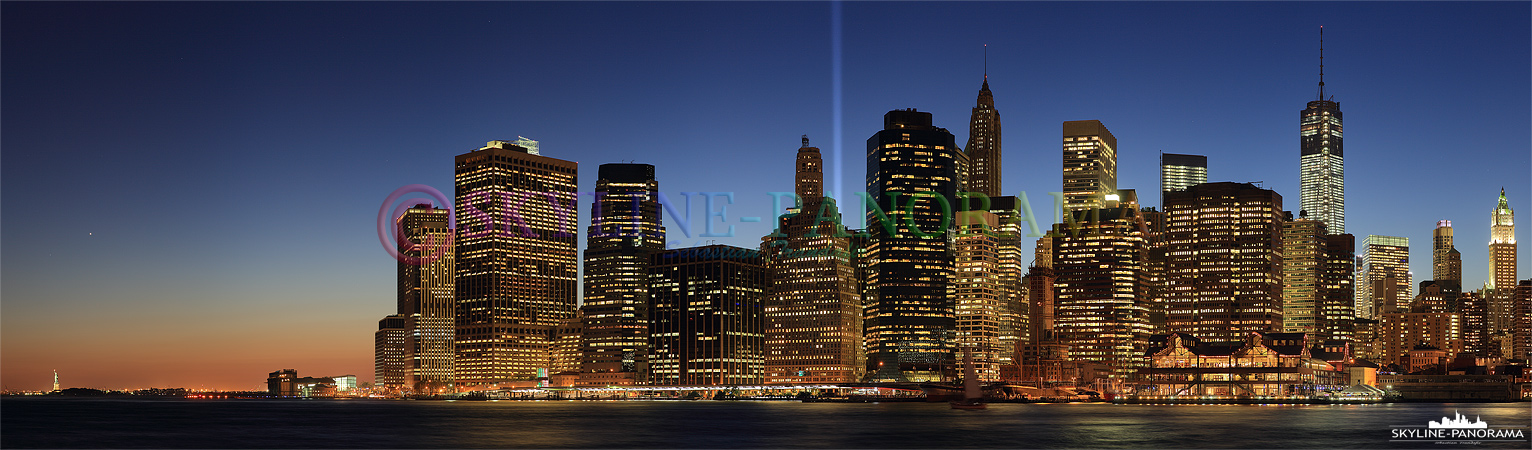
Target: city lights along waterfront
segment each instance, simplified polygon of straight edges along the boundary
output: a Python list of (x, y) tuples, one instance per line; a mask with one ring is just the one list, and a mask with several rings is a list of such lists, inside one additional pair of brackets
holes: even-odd
[[(1532, 446), (1532, 279), (1523, 275), (1515, 212), (1532, 202), (1531, 28), (1503, 17), (1532, 17), (1532, 4), (910, 4), (834, 3), (634, 5), (500, 4), (86, 5), (72, 8), (7, 2), (4, 8), (6, 210), (3, 447), (1041, 447), (1045, 448), (1404, 447)], [(256, 191), (295, 200), (257, 202)]]

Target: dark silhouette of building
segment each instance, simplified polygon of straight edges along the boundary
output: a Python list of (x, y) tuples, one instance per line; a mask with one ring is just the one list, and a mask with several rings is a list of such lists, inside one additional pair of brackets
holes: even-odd
[(646, 369), (648, 349), (648, 266), (651, 254), (664, 250), (665, 236), (658, 197), (659, 191), (654, 166), (647, 164), (613, 164), (599, 166), (591, 215), (592, 219), (584, 255), (584, 305), (581, 310), (584, 332), (581, 367), (581, 384), (599, 386), (640, 384)]
[(653, 385), (760, 385), (764, 376), (764, 296), (769, 283), (760, 251), (722, 245), (706, 246), (667, 250), (652, 254), (648, 272), (650, 296), (649, 313), (649, 383)]

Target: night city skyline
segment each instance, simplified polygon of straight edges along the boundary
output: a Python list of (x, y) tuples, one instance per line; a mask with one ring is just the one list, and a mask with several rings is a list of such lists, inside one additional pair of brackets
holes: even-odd
[[(10, 390), (46, 390), (56, 368), (66, 387), (264, 389), (263, 374), (287, 367), (309, 374), (370, 376), (377, 319), (395, 310), (396, 261), (380, 248), (374, 228), (379, 204), (398, 187), (420, 183), (452, 196), (455, 158), (494, 140), (535, 139), (543, 156), (579, 163), (577, 191), (593, 191), (599, 164), (650, 163), (662, 193), (679, 202), (683, 192), (733, 192), (726, 220), (712, 226), (733, 236), (703, 236), (709, 217), (695, 194), (688, 237), (664, 214), (669, 247), (723, 244), (756, 249), (775, 222), (770, 192), (792, 192), (794, 159), (804, 134), (824, 157), (824, 191), (840, 199), (847, 226), (861, 229), (867, 138), (881, 131), (888, 111), (914, 107), (965, 144), (975, 98), (986, 79), (1004, 126), (1003, 195), (1025, 195), (1046, 231), (1060, 186), (1060, 123), (1099, 119), (1117, 140), (1117, 188), (1136, 190), (1144, 207), (1159, 205), (1160, 153), (1205, 155), (1208, 181), (1258, 182), (1284, 197), (1284, 210), (1299, 213), (1299, 113), (1318, 96), (1320, 26), (1325, 31), (1325, 86), (1346, 116), (1345, 230), (1360, 244), (1367, 235), (1408, 237), (1415, 282), (1432, 278), (1432, 232), (1439, 220), (1452, 220), (1465, 292), (1486, 282), (1491, 212), (1503, 187), (1511, 208), (1532, 212), (1532, 127), (1532, 38), (1528, 3), (841, 3), (152, 4), (6, 3), (3, 7), (5, 208), (3, 381)], [(591, 197), (578, 200), (578, 247), (585, 248)], [(1518, 279), (1526, 278), (1532, 259), (1520, 248)], [(1032, 255), (1035, 237), (1022, 237), (1021, 255)]]

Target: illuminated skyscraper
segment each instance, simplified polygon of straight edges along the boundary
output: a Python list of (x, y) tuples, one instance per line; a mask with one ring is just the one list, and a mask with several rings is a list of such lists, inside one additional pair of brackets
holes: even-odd
[(1515, 291), (1513, 304), (1514, 310), (1517, 312), (1512, 331), (1513, 341), (1512, 358), (1526, 360), (1532, 357), (1532, 279), (1525, 279), (1519, 281)]
[(485, 147), (455, 157), (456, 208), (458, 225), (456, 242), (457, 352), (456, 373), (459, 384), (484, 385), (527, 380), (546, 375), (552, 363), (552, 344), (555, 328), (576, 315), (578, 262), (575, 202), (577, 163), (534, 154), (508, 141), (490, 141)]
[(1322, 280), (1328, 258), (1325, 251), (1327, 247), (1327, 235), (1324, 223), (1308, 219), (1297, 219), (1283, 224), (1282, 295), (1283, 332), (1314, 334), (1318, 329), (1318, 306), (1326, 294)]
[(1485, 299), (1481, 292), (1463, 292), (1458, 294), (1454, 310), (1460, 315), (1461, 323), (1461, 333), (1463, 341), (1464, 351), (1468, 352), (1480, 357), (1490, 357), (1492, 353), (1488, 324), (1487, 309)]
[(1301, 147), (1300, 166), (1301, 214), (1306, 212), (1307, 217), (1326, 223), (1330, 233), (1345, 234), (1345, 206), (1342, 114), (1338, 102), (1326, 97), (1323, 70), (1322, 27), (1321, 29), (1320, 66), (1320, 79), (1317, 99), (1309, 102), (1300, 115)]
[(581, 316), (584, 333), (581, 363), (581, 384), (598, 386), (631, 385), (643, 382), (648, 344), (647, 310), (648, 294), (647, 270), (651, 254), (664, 249), (665, 235), (658, 198), (659, 192), (654, 166), (647, 164), (627, 164), (611, 163), (599, 167), (591, 216), (593, 220), (588, 233), (584, 261), (584, 303)]
[(1207, 182), (1207, 157), (1202, 155), (1172, 154), (1161, 153), (1160, 160), (1161, 207), (1164, 205), (1164, 193), (1183, 189)]
[(398, 264), (398, 315), (405, 318), (405, 335), (402, 350), (402, 364), (403, 388), (418, 393), (454, 393), (455, 323), (455, 257), (452, 245), (453, 231), (450, 227), (450, 211), (421, 204), (407, 209), (397, 220), (399, 253), (403, 256)]
[(1359, 315), (1366, 314), (1368, 318), (1377, 318), (1383, 313), (1395, 310), (1406, 310), (1413, 297), (1412, 290), (1412, 274), (1409, 270), (1409, 239), (1404, 237), (1370, 235), (1364, 240), (1361, 271), (1357, 281), (1363, 285), (1358, 289), (1359, 299), (1357, 303)]
[(1461, 283), (1462, 275), (1461, 256), (1454, 246), (1454, 236), (1451, 221), (1441, 220), (1433, 233), (1433, 280), (1442, 281), (1455, 281)]
[(375, 335), (375, 374), (374, 383), (377, 387), (392, 390), (404, 389), (405, 377), (404, 347), (406, 337), (409, 331), (409, 318), (403, 315), (393, 314), (381, 319)]
[[(959, 226), (955, 241), (955, 264), (956, 276), (953, 282), (958, 349), (971, 353), (976, 375), (980, 381), (995, 381), (999, 379), (1001, 364), (1008, 362), (1014, 350), (1015, 339), (1008, 339), (1013, 347), (1004, 348), (1001, 330), (1004, 321), (1015, 319), (1009, 310), (1011, 293), (1001, 281), (1001, 265), (999, 251), (1001, 236), (996, 231), (999, 224), (997, 216), (989, 211), (979, 210), (959, 213)], [(1014, 323), (1006, 323), (1009, 332), (1014, 333)]]
[(840, 212), (833, 198), (823, 196), (823, 166), (819, 149), (810, 146), (806, 135), (796, 157), (795, 191), (800, 203), (779, 218), (776, 232), (762, 239), (770, 282), (765, 303), (765, 383), (770, 384), (848, 383), (862, 381), (866, 367), (862, 328), (862, 302), (856, 270), (855, 249), (849, 232), (841, 224)]
[(761, 254), (757, 250), (721, 245), (666, 250), (652, 254), (648, 271), (650, 286), (649, 323), (650, 351), (647, 380), (653, 385), (759, 385), (764, 378), (764, 299), (768, 281)]
[(990, 197), (998, 197), (1003, 195), (1002, 180), (1001, 124), (998, 112), (995, 108), (993, 96), (988, 85), (986, 75), (977, 99), (977, 104), (972, 110), (970, 125), (970, 136), (964, 150), (969, 159), (969, 178), (967, 190), (981, 193)]
[(1027, 270), (1021, 247), (1023, 233), (1021, 225), (1018, 197), (1013, 196), (998, 196), (991, 199), (989, 210), (996, 218), (997, 225), (993, 230), (996, 243), (996, 252), (998, 268), (996, 279), (999, 285), (1001, 311), (998, 325), (1000, 350), (996, 352), (996, 361), (1000, 364), (1018, 364), (1013, 355), (1018, 344), (1031, 341), (1030, 308), (1028, 301), (1028, 290), (1022, 280)]
[(1489, 299), (1491, 329), (1497, 334), (1510, 331), (1516, 316), (1513, 305), (1514, 292), (1517, 281), (1517, 247), (1514, 224), (1514, 212), (1508, 205), (1503, 187), (1497, 203), (1492, 213), (1489, 252), (1489, 272), (1487, 276), (1487, 287), (1493, 291)]
[(955, 319), (950, 287), (954, 275), (953, 212), (958, 192), (965, 184), (963, 172), (967, 157), (956, 147), (954, 136), (945, 129), (933, 126), (931, 114), (908, 109), (891, 111), (885, 115), (885, 128), (867, 140), (867, 190), (870, 206), (866, 222), (870, 237), (866, 253), (869, 262), (865, 280), (869, 286), (864, 293), (866, 346), (872, 381), (941, 381), (952, 367), (955, 341)]
[(1166, 314), (1168, 331), (1188, 333), (1206, 341), (1241, 341), (1251, 332), (1280, 330), (1283, 326), (1282, 305), (1282, 227), (1284, 220), (1282, 197), (1275, 192), (1246, 183), (1219, 182), (1203, 184), (1166, 194), (1167, 238)]
[(1064, 210), (1069, 211), (1083, 209), (1103, 208), (1106, 195), (1115, 194), (1117, 189), (1117, 140), (1098, 119), (1079, 121), (1067, 121), (1063, 123), (1063, 178)]
[[(1056, 224), (1051, 232), (1054, 281), (1054, 329), (1059, 342), (1066, 345), (1069, 360), (1094, 362), (1111, 366), (1118, 377), (1129, 377), (1145, 365), (1143, 357), (1150, 334), (1149, 313), (1152, 307), (1149, 295), (1148, 246), (1136, 215), (1137, 202), (1098, 209), (1071, 211), (1072, 220), (1064, 224)], [(1048, 345), (1038, 345), (1041, 351)]]

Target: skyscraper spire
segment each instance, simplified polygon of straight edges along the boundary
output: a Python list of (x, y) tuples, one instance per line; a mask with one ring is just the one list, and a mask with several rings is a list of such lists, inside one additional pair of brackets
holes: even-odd
[(1318, 100), (1326, 100), (1324, 89), (1325, 84), (1323, 78), (1324, 73), (1323, 70), (1324, 66), (1323, 61), (1324, 58), (1323, 53), (1323, 25), (1320, 28), (1320, 67), (1318, 89), (1319, 87), (1319, 96)]
[(994, 98), (987, 81), (987, 43), (985, 47), (985, 67), (984, 80), (976, 100), (976, 105), (972, 110), (970, 125), (970, 135), (964, 150), (969, 158), (967, 182), (964, 190), (982, 193), (990, 197), (998, 197), (1003, 195), (1000, 178), (1001, 164), (1001, 134), (1000, 119), (995, 107)]

